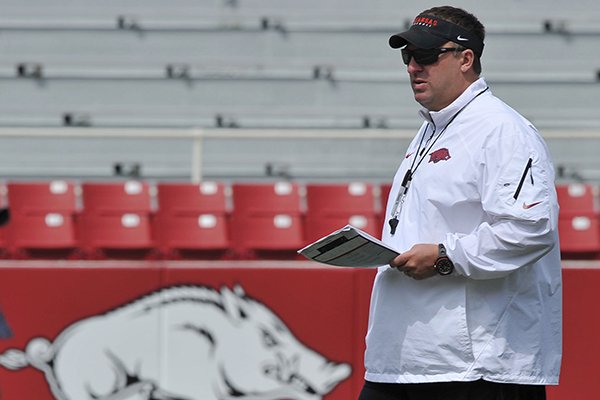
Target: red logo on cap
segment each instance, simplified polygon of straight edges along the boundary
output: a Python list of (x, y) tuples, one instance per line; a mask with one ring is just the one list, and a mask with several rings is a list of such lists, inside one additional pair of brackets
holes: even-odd
[(418, 25), (430, 27), (435, 27), (438, 25), (438, 21), (435, 19), (430, 18), (426, 17), (416, 17), (413, 22), (413, 25)]

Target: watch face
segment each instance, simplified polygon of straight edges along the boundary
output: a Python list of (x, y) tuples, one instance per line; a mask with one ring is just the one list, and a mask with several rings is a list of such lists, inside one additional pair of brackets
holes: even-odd
[(442, 258), (437, 260), (436, 265), (435, 264), (436, 269), (440, 275), (446, 275), (451, 274), (454, 268), (453, 263), (447, 258)]

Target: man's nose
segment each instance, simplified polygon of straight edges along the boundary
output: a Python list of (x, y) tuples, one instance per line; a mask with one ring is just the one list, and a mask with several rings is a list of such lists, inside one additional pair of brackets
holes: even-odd
[(407, 68), (408, 73), (416, 72), (419, 71), (423, 70), (423, 67), (419, 64), (416, 62), (414, 58), (411, 58), (410, 62), (408, 63)]

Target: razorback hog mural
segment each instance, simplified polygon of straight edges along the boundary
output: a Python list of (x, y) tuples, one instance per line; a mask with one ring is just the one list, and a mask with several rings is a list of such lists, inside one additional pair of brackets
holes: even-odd
[(58, 400), (313, 400), (321, 399), (339, 383), (349, 377), (352, 368), (346, 363), (333, 363), (301, 343), (286, 326), (267, 306), (247, 296), (239, 285), (231, 289), (224, 287), (219, 291), (201, 286), (177, 286), (160, 290), (106, 313), (85, 318), (65, 328), (53, 342), (43, 337), (32, 338), (24, 349), (9, 349), (0, 355), (0, 366), (15, 370), (32, 367), (43, 372), (53, 395)]

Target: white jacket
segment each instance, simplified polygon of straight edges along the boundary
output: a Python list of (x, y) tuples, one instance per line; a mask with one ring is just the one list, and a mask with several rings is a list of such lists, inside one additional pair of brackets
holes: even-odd
[[(366, 379), (373, 382), (404, 383), (486, 380), (497, 382), (531, 384), (558, 384), (561, 359), (562, 294), (561, 267), (557, 227), (558, 207), (554, 183), (554, 171), (547, 147), (533, 125), (493, 95), (482, 78), (474, 83), (453, 103), (439, 112), (420, 111), (426, 121), (409, 147), (396, 175), (388, 202), (383, 240), (402, 252), (419, 243), (444, 243), (456, 269), (453, 274), (416, 281), (387, 266), (379, 267), (373, 288), (365, 359)], [(387, 223), (403, 177), (413, 161), (422, 136), (426, 142), (432, 131), (434, 123), (436, 134), (426, 147), (425, 159), (417, 168), (400, 213), (397, 231), (393, 236)]]

